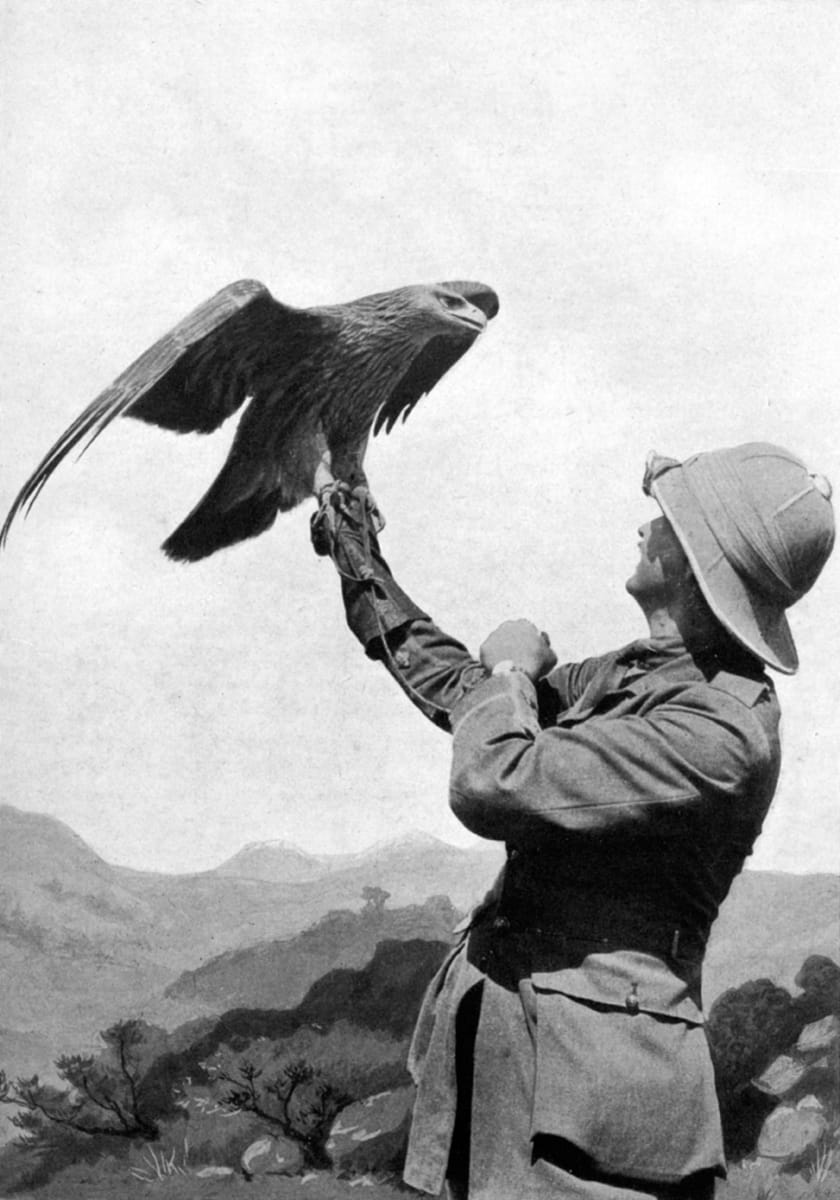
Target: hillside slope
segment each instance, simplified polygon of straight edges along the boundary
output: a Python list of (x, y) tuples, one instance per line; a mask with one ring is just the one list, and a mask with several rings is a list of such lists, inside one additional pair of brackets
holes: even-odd
[(242, 1006), (289, 1008), (301, 1001), (309, 988), (320, 976), (333, 969), (360, 967), (370, 959), (378, 943), (384, 940), (422, 939), (428, 941), (448, 942), (459, 915), (446, 897), (432, 897), (423, 904), (394, 909), (368, 906), (360, 913), (344, 910), (332, 912), (294, 938), (270, 940), (217, 956), (195, 970), (184, 972), (166, 989), (165, 997), (187, 1003), (200, 1003), (215, 1011)]

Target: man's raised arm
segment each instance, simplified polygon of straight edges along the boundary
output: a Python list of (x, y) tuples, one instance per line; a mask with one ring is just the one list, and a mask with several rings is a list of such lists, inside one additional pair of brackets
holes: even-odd
[(439, 727), (449, 732), (449, 713), (470, 690), (487, 677), (488, 673), (460, 642), (444, 633), (398, 586), (382, 556), (363, 496), (342, 490), (340, 506), (327, 513), (322, 508), (312, 521), (312, 541), (317, 553), (330, 556), (340, 575), (347, 622), (369, 657), (382, 662), (415, 706)]

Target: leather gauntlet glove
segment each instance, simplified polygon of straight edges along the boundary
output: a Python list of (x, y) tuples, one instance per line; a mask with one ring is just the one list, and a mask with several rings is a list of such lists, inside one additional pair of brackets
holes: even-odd
[(372, 659), (382, 657), (382, 638), (417, 619), (428, 619), (427, 614), (417, 607), (395, 582), (383, 557), (370, 518), (369, 503), (366, 498), (344, 489), (336, 493), (337, 503), (320, 509), (311, 519), (311, 538), (316, 554), (330, 556), (340, 574), (347, 623)]

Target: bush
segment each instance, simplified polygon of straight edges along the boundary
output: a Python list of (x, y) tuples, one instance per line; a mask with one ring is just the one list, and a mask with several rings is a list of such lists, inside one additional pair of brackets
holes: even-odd
[(161, 1143), (170, 1148), (186, 1146), (188, 1163), (193, 1167), (212, 1165), (238, 1167), (242, 1153), (250, 1144), (264, 1133), (266, 1125), (259, 1117), (247, 1112), (238, 1112), (219, 1102), (212, 1087), (191, 1084), (180, 1087), (176, 1103), (182, 1114), (163, 1123), (161, 1130)]
[(339, 1021), (327, 1032), (313, 1026), (303, 1027), (285, 1039), (258, 1038), (243, 1048), (221, 1047), (204, 1066), (212, 1083), (212, 1098), (229, 1109), (251, 1113), (262, 1119), (268, 1128), (300, 1143), (308, 1167), (324, 1167), (329, 1161), (324, 1147), (336, 1115), (353, 1100), (409, 1082), (405, 1066), (406, 1046), (405, 1041)]

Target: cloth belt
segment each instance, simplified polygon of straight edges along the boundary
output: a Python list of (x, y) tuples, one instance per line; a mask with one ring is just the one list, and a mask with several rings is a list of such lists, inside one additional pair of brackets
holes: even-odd
[[(673, 906), (663, 897), (632, 895), (603, 888), (570, 886), (567, 872), (554, 864), (549, 854), (508, 850), (508, 859), (500, 889), (488, 897), (486, 907), (475, 914), (474, 925), (490, 920), (499, 934), (508, 931), (538, 939), (546, 949), (586, 943), (606, 950), (633, 949), (684, 962), (701, 963), (710, 930), (666, 911)], [(552, 881), (564, 880), (560, 887)]]
[[(546, 941), (559, 950), (567, 944), (601, 948), (605, 952), (623, 949), (632, 949), (677, 961), (699, 963), (705, 954), (706, 938), (698, 931), (675, 926), (655, 929), (636, 925), (622, 929), (611, 923), (608, 929), (595, 929), (577, 924), (572, 928), (548, 923), (544, 920), (529, 920), (520, 912), (509, 915), (511, 909), (500, 906), (494, 913), (487, 912), (486, 917), (495, 931)], [(473, 927), (484, 923), (485, 914), (480, 914)]]

